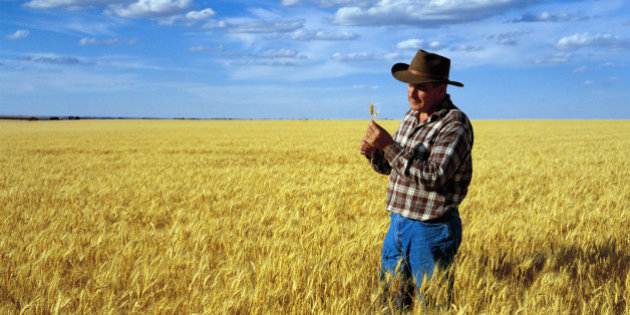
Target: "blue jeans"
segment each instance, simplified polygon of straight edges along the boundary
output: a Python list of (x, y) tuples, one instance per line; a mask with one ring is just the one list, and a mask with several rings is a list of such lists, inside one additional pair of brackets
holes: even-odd
[[(392, 282), (386, 280), (387, 274), (401, 277), (401, 287), (397, 291), (396, 305), (400, 308), (410, 307), (413, 303), (413, 295), (418, 294), (417, 290), (421, 286), (424, 275), (431, 279), (436, 266), (439, 270), (447, 270), (452, 263), (461, 242), (462, 234), (461, 222), (458, 211), (454, 209), (449, 211), (441, 218), (427, 222), (409, 219), (392, 213), (390, 226), (383, 244), (381, 262), (381, 280), (384, 284), (385, 293), (391, 289)], [(453, 281), (452, 273), (448, 273), (446, 278), (448, 300), (446, 305), (450, 304)]]

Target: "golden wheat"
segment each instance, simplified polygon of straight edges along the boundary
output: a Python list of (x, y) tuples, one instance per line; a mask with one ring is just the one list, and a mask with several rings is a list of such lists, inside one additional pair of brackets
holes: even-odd
[[(357, 151), (368, 122), (361, 121), (96, 121), (0, 122), (1, 175), (0, 186), (0, 313), (237, 313), (358, 314), (381, 310), (378, 276), (381, 243), (389, 223), (384, 204), (387, 177), (374, 173)], [(455, 314), (504, 313), (538, 314), (543, 313), (622, 314), (630, 311), (630, 216), (626, 208), (630, 205), (630, 121), (475, 121), (474, 176), (470, 191), (460, 210), (464, 227), (464, 239), (456, 260), (454, 300), (449, 312)], [(392, 133), (398, 121), (380, 121)]]

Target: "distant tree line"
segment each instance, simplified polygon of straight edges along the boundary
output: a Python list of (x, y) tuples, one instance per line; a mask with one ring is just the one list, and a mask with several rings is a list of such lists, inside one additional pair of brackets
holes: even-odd
[(9, 120), (26, 120), (30, 121), (45, 120), (78, 120), (82, 118), (79, 116), (29, 116), (23, 115), (25, 116), (19, 115), (0, 115), (0, 119)]

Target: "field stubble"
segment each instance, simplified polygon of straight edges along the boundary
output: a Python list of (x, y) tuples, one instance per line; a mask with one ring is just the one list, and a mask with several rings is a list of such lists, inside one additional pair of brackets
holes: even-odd
[[(374, 173), (358, 153), (358, 144), (368, 124), (364, 121), (123, 121), (0, 122), (0, 161), (3, 166), (0, 183), (0, 313), (170, 313), (364, 313), (379, 310), (378, 271), (381, 243), (389, 222), (384, 206), (387, 177)], [(468, 196), (460, 208), (465, 234), (456, 262), (455, 296), (450, 313), (585, 313), (624, 314), (630, 310), (630, 216), (626, 208), (630, 205), (630, 123), (626, 121), (475, 121), (474, 175)], [(381, 121), (393, 133), (399, 121)]]

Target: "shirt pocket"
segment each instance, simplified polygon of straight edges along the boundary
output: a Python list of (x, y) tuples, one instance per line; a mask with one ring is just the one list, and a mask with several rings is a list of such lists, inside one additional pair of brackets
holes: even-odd
[(413, 145), (411, 149), (411, 159), (423, 161), (427, 160), (430, 154), (430, 143), (428, 143), (419, 141), (414, 144)]

